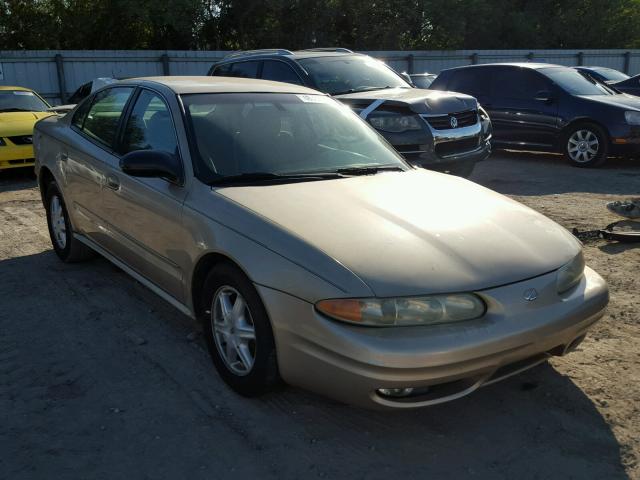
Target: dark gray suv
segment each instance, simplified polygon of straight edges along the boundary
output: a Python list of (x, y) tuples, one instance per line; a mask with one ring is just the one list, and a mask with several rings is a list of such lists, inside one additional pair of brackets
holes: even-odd
[(292, 51), (280, 49), (247, 51), (230, 54), (211, 68), (208, 75), (231, 77), (255, 78), (303, 85), (330, 94), (349, 106), (376, 129), (413, 165), (469, 177), (477, 162), (484, 159), (490, 154), (491, 123), (488, 116), (474, 97), (464, 94), (417, 89), (384, 63), (366, 55), (357, 54), (345, 48)]

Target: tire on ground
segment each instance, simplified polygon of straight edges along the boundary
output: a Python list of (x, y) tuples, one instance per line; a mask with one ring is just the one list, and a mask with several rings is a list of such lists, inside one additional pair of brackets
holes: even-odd
[[(208, 349), (215, 367), (222, 378), (231, 388), (241, 395), (250, 397), (257, 396), (270, 390), (280, 383), (275, 346), (272, 329), (266, 310), (254, 286), (244, 273), (234, 266), (228, 263), (222, 263), (213, 267), (206, 278), (202, 292), (199, 305)], [(246, 373), (242, 374), (235, 373), (227, 363), (221, 352), (224, 348), (216, 340), (213, 322), (215, 311), (214, 299), (220, 292), (235, 290), (244, 300), (248, 309), (248, 317), (254, 329), (255, 335), (253, 342), (249, 341), (249, 347), (253, 353), (253, 365)]]
[[(67, 263), (77, 262), (85, 260), (92, 257), (95, 253), (89, 247), (82, 243), (74, 236), (65, 202), (58, 186), (55, 181), (48, 183), (44, 197), (46, 214), (49, 233), (54, 250), (60, 259)], [(65, 235), (65, 240), (63, 245), (56, 237), (54, 230), (52, 215), (52, 204), (56, 199), (61, 208), (64, 225)]]

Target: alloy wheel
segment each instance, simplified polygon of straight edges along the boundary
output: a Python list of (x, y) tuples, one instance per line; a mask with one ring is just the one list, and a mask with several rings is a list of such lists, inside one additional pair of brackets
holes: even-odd
[(597, 156), (599, 148), (599, 141), (597, 135), (590, 130), (585, 129), (581, 129), (575, 131), (568, 139), (567, 149), (569, 157), (576, 163), (586, 163), (592, 161)]
[(216, 292), (213, 298), (211, 313), (211, 323), (215, 344), (218, 352), (231, 372), (240, 376), (244, 376), (250, 373), (254, 365), (256, 352), (256, 341), (254, 323), (246, 301), (237, 290), (229, 286), (222, 286)]

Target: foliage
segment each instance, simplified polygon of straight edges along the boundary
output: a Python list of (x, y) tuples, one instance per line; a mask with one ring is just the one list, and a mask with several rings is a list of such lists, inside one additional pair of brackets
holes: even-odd
[(565, 48), (640, 48), (640, 0), (239, 0), (0, 0), (0, 49), (240, 49), (277, 47), (294, 49), (318, 46), (341, 46), (362, 50), (434, 49)]

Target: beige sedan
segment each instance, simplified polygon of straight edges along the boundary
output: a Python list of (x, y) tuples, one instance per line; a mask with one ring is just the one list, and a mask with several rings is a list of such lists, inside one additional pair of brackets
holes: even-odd
[(259, 395), (282, 380), (346, 402), (372, 407), (412, 408), (451, 400), (576, 348), (591, 325), (601, 317), (609, 299), (605, 281), (584, 264), (580, 243), (562, 227), (520, 204), (463, 179), (410, 167), (380, 136), (348, 108), (315, 91), (288, 84), (216, 77), (168, 77), (127, 80), (98, 90), (67, 115), (37, 122), (35, 133), (36, 168), (55, 252), (65, 262), (84, 260), (97, 251), (186, 314), (202, 321), (213, 363), (224, 380), (241, 395)]

